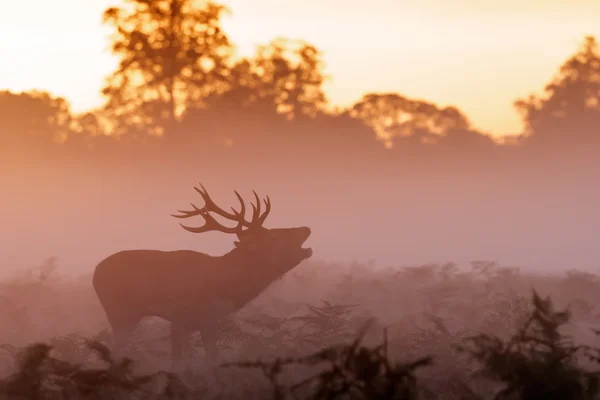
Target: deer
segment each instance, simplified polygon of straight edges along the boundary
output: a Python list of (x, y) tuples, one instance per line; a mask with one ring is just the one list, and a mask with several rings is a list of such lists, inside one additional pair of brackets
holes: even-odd
[[(233, 249), (223, 255), (217, 256), (190, 250), (124, 250), (113, 254), (102, 260), (95, 268), (93, 276), (93, 287), (110, 325), (113, 338), (113, 352), (118, 355), (122, 354), (139, 322), (146, 317), (158, 317), (170, 322), (171, 368), (176, 371), (182, 360), (184, 350), (192, 333), (199, 331), (208, 363), (214, 365), (218, 357), (217, 340), (218, 320), (228, 314), (235, 313), (257, 297), (275, 281), (313, 255), (313, 248), (302, 246), (312, 233), (310, 227), (268, 228), (263, 226), (271, 210), (271, 202), (268, 196), (263, 199), (265, 208), (263, 213), (259, 197), (253, 189), (256, 204), (252, 204), (252, 216), (250, 220), (246, 220), (246, 205), (241, 195), (234, 191), (241, 205), (238, 212), (231, 206), (231, 212), (226, 211), (213, 201), (204, 186), (194, 187), (205, 202), (200, 208), (191, 203), (191, 210), (180, 210), (170, 216), (180, 219), (202, 217), (205, 223), (197, 228), (178, 223), (186, 231), (197, 234), (214, 231), (236, 236)], [(227, 226), (216, 220), (217, 216), (234, 223), (233, 227)]]

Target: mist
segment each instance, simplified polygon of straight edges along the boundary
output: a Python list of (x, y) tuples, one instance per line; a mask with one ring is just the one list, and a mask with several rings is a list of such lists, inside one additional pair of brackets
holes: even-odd
[(329, 159), (311, 159), (310, 152), (301, 160), (275, 160), (250, 158), (207, 162), (183, 156), (184, 162), (128, 163), (101, 165), (65, 160), (14, 167), (18, 173), (3, 178), (2, 217), (3, 252), (10, 270), (26, 269), (52, 256), (59, 259), (63, 271), (70, 275), (90, 274), (100, 260), (112, 253), (127, 249), (191, 249), (217, 255), (230, 251), (233, 241), (231, 235), (216, 233), (192, 234), (183, 230), (171, 215), (193, 203), (201, 206), (203, 200), (192, 188), (202, 183), (223, 207), (237, 206), (234, 189), (250, 200), (254, 189), (261, 196), (269, 195), (274, 205), (266, 227), (310, 226), (313, 232), (310, 242), (315, 251), (314, 257), (323, 261), (374, 262), (377, 267), (398, 267), (450, 261), (462, 264), (474, 260), (489, 260), (534, 271), (555, 273), (566, 268), (595, 269), (598, 252), (595, 240), (600, 220), (598, 209), (598, 171), (587, 167), (593, 160), (581, 157), (567, 161), (556, 159), (541, 165), (511, 157), (495, 161), (496, 166), (480, 165), (478, 159), (436, 159), (432, 156), (421, 161), (389, 162), (332, 155)]

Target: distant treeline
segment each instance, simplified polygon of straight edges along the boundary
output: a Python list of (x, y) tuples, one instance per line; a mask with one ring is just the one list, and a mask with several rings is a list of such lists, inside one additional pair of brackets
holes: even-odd
[(330, 105), (323, 90), (326, 79), (320, 50), (306, 42), (277, 39), (259, 48), (253, 58), (236, 57), (233, 45), (221, 25), (221, 15), (227, 11), (222, 5), (209, 2), (199, 6), (190, 0), (156, 1), (128, 0), (123, 8), (108, 8), (104, 14), (104, 22), (114, 28), (110, 50), (120, 58), (119, 66), (106, 80), (102, 91), (107, 102), (101, 107), (81, 114), (72, 113), (68, 101), (43, 91), (22, 93), (0, 92), (0, 148), (4, 154), (94, 158), (100, 160), (150, 156), (184, 153), (218, 156), (242, 154), (266, 157), (310, 156), (317, 157), (335, 154), (373, 158), (419, 157), (424, 154), (489, 157), (494, 151), (507, 152), (542, 149), (545, 155), (581, 149), (592, 149), (600, 143), (600, 53), (595, 37), (586, 37), (580, 48), (566, 60), (542, 94), (516, 101), (515, 106), (522, 115), (523, 129), (521, 135), (498, 139), (474, 128), (465, 114), (455, 107), (442, 107), (423, 100), (411, 99), (396, 93), (370, 93), (348, 108), (340, 109)]

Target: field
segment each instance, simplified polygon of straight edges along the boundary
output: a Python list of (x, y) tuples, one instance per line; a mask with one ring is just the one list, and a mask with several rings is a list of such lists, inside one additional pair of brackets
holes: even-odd
[[(236, 12), (218, 1), (174, 0), (120, 0), (77, 11), (74, 1), (57, 1), (40, 13), (40, 6), (8, 10), (11, 49), (0, 45), (8, 69), (0, 73), (0, 256), (0, 400), (119, 399), (251, 399), (600, 400), (600, 270), (597, 265), (600, 218), (600, 45), (590, 31), (573, 53), (566, 53), (596, 10), (531, 2), (520, 11), (477, 7), (432, 0), (397, 6), (355, 2), (358, 8), (308, 4), (258, 1), (247, 9), (248, 22), (225, 23)], [(136, 328), (123, 360), (118, 344), (138, 316), (155, 313), (174, 321), (174, 342), (168, 321), (148, 317)], [(182, 331), (203, 323), (204, 335), (190, 335), (182, 369), (170, 367), (180, 355)], [(94, 282), (117, 333), (113, 334), (92, 283), (93, 265), (103, 265)], [(210, 362), (215, 349), (214, 317), (218, 315), (218, 366)], [(219, 315), (230, 304), (244, 307), (233, 315)], [(431, 260), (454, 260), (456, 264), (414, 265)], [(502, 110), (510, 105), (516, 111), (513, 122)], [(360, 29), (345, 30), (349, 20), (356, 21)], [(375, 259), (373, 263), (331, 261)], [(104, 70), (107, 55), (116, 63)]]
[(3, 282), (0, 288), (2, 304), (1, 361), (4, 393), (10, 398), (103, 398), (119, 396), (153, 398), (366, 398), (491, 399), (504, 388), (513, 389), (517, 398), (588, 398), (585, 390), (597, 391), (594, 359), (583, 357), (596, 351), (579, 345), (595, 346), (599, 314), (595, 308), (600, 296), (600, 284), (595, 274), (572, 270), (561, 276), (531, 274), (485, 261), (463, 266), (448, 264), (383, 269), (373, 265), (339, 265), (321, 262), (306, 262), (289, 273), (236, 315), (222, 321), (219, 345), (221, 366), (211, 373), (204, 365), (204, 354), (200, 337), (191, 337), (187, 372), (177, 376), (161, 371), (169, 368), (169, 324), (160, 320), (147, 320), (139, 327), (128, 353), (134, 365), (109, 359), (110, 328), (92, 290), (90, 277), (65, 278), (56, 260), (50, 259), (40, 266)]

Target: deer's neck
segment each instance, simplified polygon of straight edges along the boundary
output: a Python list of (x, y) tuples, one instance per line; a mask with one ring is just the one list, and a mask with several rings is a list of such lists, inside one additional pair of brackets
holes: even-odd
[(273, 266), (267, 265), (263, 262), (259, 258), (239, 249), (234, 249), (223, 257), (226, 263), (223, 267), (229, 271), (227, 279), (221, 292), (227, 300), (232, 302), (237, 309), (241, 308), (260, 294), (278, 277)]

